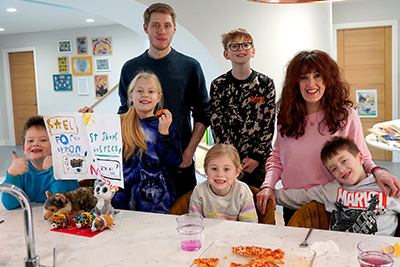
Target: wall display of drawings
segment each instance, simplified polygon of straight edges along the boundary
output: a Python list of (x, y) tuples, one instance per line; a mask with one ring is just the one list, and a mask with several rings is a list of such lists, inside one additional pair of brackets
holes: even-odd
[(356, 109), (359, 116), (360, 117), (376, 117), (378, 116), (377, 111), (377, 90), (375, 89), (371, 89), (367, 90), (356, 90)]
[(95, 92), (96, 98), (99, 98), (103, 96), (108, 92), (109, 88), (108, 75), (94, 75), (94, 82)]
[(95, 70), (99, 72), (103, 72), (112, 70), (111, 69), (110, 64), (110, 59), (109, 57), (99, 58), (96, 57), (95, 60)]
[(78, 37), (76, 38), (77, 48), (77, 54), (87, 54), (88, 50), (87, 49), (87, 37)]
[(68, 63), (68, 56), (62, 56), (58, 57), (58, 69), (59, 73), (67, 73), (69, 72)]
[(53, 75), (53, 83), (54, 91), (71, 91), (72, 89), (72, 75), (70, 74), (57, 74)]
[(49, 114), (44, 116), (47, 131), (49, 135), (52, 150), (54, 175), (55, 179), (66, 179), (95, 178), (102, 179), (111, 184), (123, 188), (124, 183), (123, 172), (121, 128), (119, 115), (115, 114), (73, 113), (59, 113), (57, 114)]
[(101, 55), (111, 55), (112, 53), (112, 41), (111, 37), (98, 37), (96, 38), (92, 38), (92, 51), (94, 56)]
[(81, 95), (89, 95), (89, 85), (88, 78), (86, 77), (78, 77), (77, 80), (78, 90), (78, 94)]
[(92, 60), (91, 56), (83, 56), (81, 57), (72, 57), (71, 59), (72, 65), (72, 73), (75, 75), (91, 75), (93, 71), (92, 68)]
[(58, 41), (58, 52), (61, 53), (71, 53), (72, 51), (72, 44), (71, 40), (61, 40), (63, 41)]

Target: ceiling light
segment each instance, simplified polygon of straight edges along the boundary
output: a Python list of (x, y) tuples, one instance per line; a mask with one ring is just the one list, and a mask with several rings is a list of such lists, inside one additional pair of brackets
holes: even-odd
[(86, 19), (86, 22), (89, 23), (93, 23), (94, 21), (94, 19)]
[(15, 12), (18, 10), (15, 8), (7, 8), (6, 11), (9, 12)]
[(325, 2), (330, 2), (347, 1), (345, 0), (246, 0), (249, 1), (261, 3), (281, 4), (294, 4), (309, 3)]
[(6, 30), (4, 28), (0, 28), (0, 32), (1, 32)]

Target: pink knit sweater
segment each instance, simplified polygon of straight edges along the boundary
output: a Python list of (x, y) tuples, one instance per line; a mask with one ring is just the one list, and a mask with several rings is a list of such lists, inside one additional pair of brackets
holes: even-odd
[(324, 111), (318, 111), (307, 116), (307, 124), (305, 128), (305, 134), (301, 137), (297, 139), (290, 137), (282, 137), (279, 132), (279, 127), (273, 151), (267, 161), (266, 166), (266, 177), (264, 182), (261, 187), (269, 187), (274, 188), (278, 180), (281, 180), (284, 189), (307, 189), (315, 186), (322, 185), (334, 180), (334, 178), (325, 168), (320, 159), (320, 152), (325, 142), (329, 140), (334, 136), (340, 136), (347, 137), (354, 140), (364, 157), (364, 169), (369, 173), (375, 165), (372, 160), (371, 155), (367, 147), (364, 137), (361, 122), (355, 110), (349, 108), (349, 116), (347, 122), (347, 126), (342, 130), (337, 131), (335, 134), (331, 135), (327, 127), (324, 127), (322, 136), (318, 130), (318, 125), (324, 116)]

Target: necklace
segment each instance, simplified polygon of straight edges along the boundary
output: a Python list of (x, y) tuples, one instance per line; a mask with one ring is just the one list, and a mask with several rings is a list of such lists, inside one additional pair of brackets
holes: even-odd
[(313, 120), (315, 121), (311, 120), (311, 115), (314, 115), (312, 114), (308, 115), (308, 120), (310, 121), (310, 125), (313, 127), (316, 122), (317, 124), (318, 119), (318, 115), (316, 111), (315, 116), (315, 120)]

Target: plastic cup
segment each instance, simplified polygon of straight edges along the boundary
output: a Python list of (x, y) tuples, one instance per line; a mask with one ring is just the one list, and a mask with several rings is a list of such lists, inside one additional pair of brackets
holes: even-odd
[(182, 250), (187, 251), (195, 251), (199, 250), (202, 246), (203, 238), (203, 232), (204, 228), (203, 223), (203, 217), (199, 215), (195, 214), (184, 214), (177, 217), (177, 230), (180, 234), (181, 242), (181, 246)]
[(386, 254), (391, 258), (393, 259), (394, 248), (389, 244), (381, 241), (362, 241), (357, 244), (359, 255), (366, 252), (377, 252)]
[(358, 257), (358, 261), (361, 267), (392, 267), (394, 262), (392, 257), (386, 253), (373, 251), (367, 251), (369, 252), (364, 252), (359, 255)]

